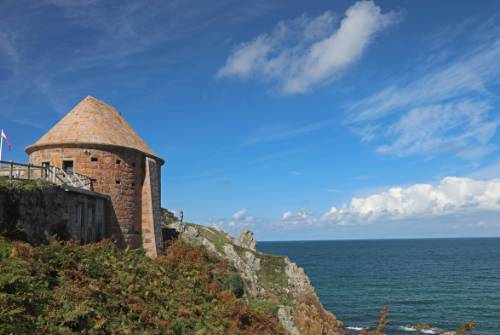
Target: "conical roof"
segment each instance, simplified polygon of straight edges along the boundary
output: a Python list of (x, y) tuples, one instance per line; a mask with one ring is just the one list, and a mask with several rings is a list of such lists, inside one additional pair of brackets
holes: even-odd
[(53, 127), (34, 144), (25, 149), (28, 154), (42, 147), (50, 147), (67, 144), (85, 144), (123, 147), (138, 150), (148, 155), (157, 157), (153, 150), (146, 144), (125, 120), (116, 109), (102, 101), (90, 96), (87, 96)]

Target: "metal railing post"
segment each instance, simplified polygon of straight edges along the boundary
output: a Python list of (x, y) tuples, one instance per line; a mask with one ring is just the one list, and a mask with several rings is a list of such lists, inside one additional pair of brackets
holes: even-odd
[(5, 166), (8, 165), (8, 177), (10, 181), (23, 179), (32, 180), (42, 179), (43, 180), (50, 181), (54, 184), (61, 185), (66, 185), (89, 190), (93, 190), (93, 183), (90, 177), (76, 173), (69, 173), (57, 167), (48, 165), (39, 166), (30, 162), (26, 164), (16, 163), (13, 161), (0, 161), (0, 165), (5, 165), (3, 167), (0, 166), (0, 175), (7, 176)]

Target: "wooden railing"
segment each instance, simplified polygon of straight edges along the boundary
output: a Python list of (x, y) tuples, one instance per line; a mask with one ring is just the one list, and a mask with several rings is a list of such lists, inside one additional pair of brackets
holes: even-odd
[(46, 166), (41, 166), (30, 164), (17, 163), (10, 161), (0, 161), (0, 177), (7, 177), (11, 180), (45, 180), (60, 185), (65, 185), (88, 190), (92, 190), (92, 181), (89, 177), (76, 173), (69, 173), (57, 167), (48, 165)]

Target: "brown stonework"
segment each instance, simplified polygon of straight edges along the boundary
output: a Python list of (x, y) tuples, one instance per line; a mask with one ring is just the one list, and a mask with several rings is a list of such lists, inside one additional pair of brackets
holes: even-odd
[(161, 192), (159, 180), (160, 180), (160, 168), (155, 160), (150, 158), (146, 158), (145, 180), (142, 191), (142, 227), (143, 235), (142, 233), (143, 244), (149, 255), (152, 257), (158, 256), (162, 249), (162, 234), (160, 226), (154, 223), (161, 221), (160, 202), (160, 198)]
[(71, 239), (85, 243), (95, 242), (107, 237), (105, 230), (105, 223), (109, 221), (109, 198), (98, 193), (62, 186), (46, 186), (31, 190), (26, 190), (21, 187), (17, 188), (0, 187), (0, 231), (8, 231), (7, 226), (21, 226), (26, 239), (33, 244), (46, 243), (49, 237), (54, 235), (62, 239)]
[(92, 97), (87, 97), (35, 144), (27, 148), (30, 163), (38, 165), (45, 163), (61, 168), (64, 166), (64, 161), (72, 161), (73, 171), (93, 179), (93, 191), (111, 196), (112, 206), (108, 233), (122, 244), (137, 248), (142, 243), (148, 254), (154, 257), (161, 253), (162, 238), (160, 232), (160, 222), (161, 194), (160, 190), (161, 176), (160, 169), (163, 161), (154, 155), (153, 151), (144, 143), (114, 108)]

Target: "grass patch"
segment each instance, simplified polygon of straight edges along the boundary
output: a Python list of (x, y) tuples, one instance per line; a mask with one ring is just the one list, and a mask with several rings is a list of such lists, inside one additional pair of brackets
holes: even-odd
[(195, 224), (190, 223), (186, 223), (187, 227), (188, 226), (194, 227), (199, 233), (203, 237), (210, 241), (215, 247), (217, 251), (223, 253), (224, 249), (224, 245), (231, 244), (233, 243), (227, 235), (223, 232), (211, 227), (207, 227)]
[(254, 308), (257, 310), (261, 311), (265, 313), (268, 313), (272, 315), (277, 316), (279, 305), (267, 300), (255, 300), (250, 303), (254, 306)]
[(258, 254), (261, 262), (261, 269), (258, 273), (259, 280), (262, 286), (267, 289), (277, 289), (284, 288), (288, 287), (288, 278), (285, 272), (285, 262), (283, 257), (279, 256), (270, 255), (264, 254)]

